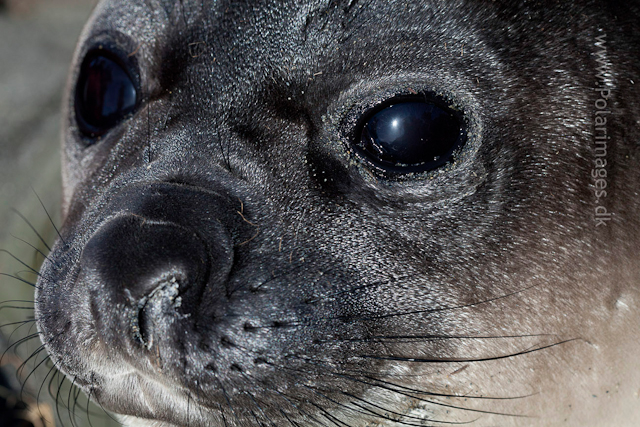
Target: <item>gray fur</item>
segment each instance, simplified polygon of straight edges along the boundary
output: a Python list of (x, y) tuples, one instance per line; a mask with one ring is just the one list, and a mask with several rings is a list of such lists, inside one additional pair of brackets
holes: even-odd
[[(482, 426), (632, 426), (640, 417), (639, 391), (640, 315), (638, 309), (640, 86), (640, 13), (635, 2), (402, 1), (398, 0), (228, 1), (104, 0), (83, 32), (70, 76), (64, 134), (64, 225), (59, 239), (44, 266), (36, 293), (36, 315), (41, 336), (55, 364), (102, 406), (144, 426), (444, 426), (456, 421)], [(468, 143), (454, 163), (433, 172), (390, 178), (377, 174), (355, 157), (347, 141), (363, 111), (399, 93), (434, 91), (464, 112), (468, 127)], [(136, 63), (143, 100), (135, 114), (91, 145), (80, 135), (73, 115), (73, 90), (85, 52), (102, 44), (122, 49)], [(187, 236), (197, 235), (189, 245), (208, 259), (207, 286), (196, 290), (179, 272), (145, 287), (139, 283), (182, 249), (172, 236)], [(608, 89), (606, 197), (596, 198), (596, 135), (596, 86)], [(164, 239), (139, 241), (127, 234), (145, 236), (147, 228)], [(612, 217), (595, 216), (601, 205)], [(604, 63), (607, 75), (596, 77)]]

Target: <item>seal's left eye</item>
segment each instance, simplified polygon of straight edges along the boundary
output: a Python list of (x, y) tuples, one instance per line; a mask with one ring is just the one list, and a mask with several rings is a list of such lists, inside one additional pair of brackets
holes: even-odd
[(104, 134), (128, 115), (133, 112), (137, 105), (137, 91), (133, 79), (121, 61), (114, 55), (99, 50), (89, 53), (82, 63), (76, 88), (75, 101), (75, 109), (77, 122), (81, 132), (90, 137), (94, 137)]

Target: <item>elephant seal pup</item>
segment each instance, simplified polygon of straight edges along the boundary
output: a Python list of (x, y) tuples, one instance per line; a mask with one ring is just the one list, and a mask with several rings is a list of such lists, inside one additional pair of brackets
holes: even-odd
[(639, 303), (640, 185), (640, 12), (631, 2), (548, 3), (496, 1), (315, 0), (311, 1), (107, 0), (100, 3), (81, 37), (69, 81), (64, 138), (64, 226), (41, 272), (36, 293), (36, 313), (40, 334), (53, 362), (90, 397), (134, 426), (444, 426), (462, 423), (476, 426), (632, 426), (640, 419), (640, 316)]

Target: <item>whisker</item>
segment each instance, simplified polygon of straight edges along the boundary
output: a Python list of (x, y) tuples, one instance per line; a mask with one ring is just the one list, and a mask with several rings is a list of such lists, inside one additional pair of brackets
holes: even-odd
[[(49, 369), (47, 373), (42, 380), (41, 384), (36, 395), (36, 401), (40, 402), (41, 400), (40, 398), (43, 388), (47, 381), (47, 379), (52, 372), (54, 372), (54, 376), (55, 376), (55, 372), (57, 372), (55, 365), (52, 365)], [(47, 355), (47, 356), (44, 360), (46, 364), (46, 361), (51, 361), (50, 357)], [(39, 414), (42, 415), (42, 413)]]
[(292, 425), (295, 427), (300, 427), (300, 425), (289, 418), (288, 414), (281, 409), (279, 409), (280, 414)]
[[(371, 406), (384, 412), (383, 414), (367, 408), (363, 405), (358, 404), (354, 402), (350, 402), (353, 404), (380, 418), (399, 423), (403, 425), (419, 427), (426, 427), (424, 423), (416, 424), (398, 420), (403, 418), (438, 424), (455, 425), (468, 425), (478, 420), (476, 419), (464, 422), (444, 421), (428, 419), (399, 413), (390, 409), (358, 397), (352, 394), (343, 391), (342, 394)], [(390, 413), (400, 418), (397, 420), (386, 415), (384, 413)]]
[(20, 325), (24, 325), (28, 323), (35, 322), (35, 319), (30, 319), (28, 320), (18, 321), (0, 325), (0, 329), (4, 327), (11, 326)]
[(0, 302), (0, 306), (1, 304), (10, 303), (17, 303), (21, 302), (22, 303), (26, 303), (33, 304), (33, 300), (19, 300), (13, 299), (15, 300), (7, 300)]
[[(15, 274), (16, 276), (24, 279), (24, 277), (22, 276), (29, 274), (38, 276), (40, 274), (36, 273), (35, 273), (29, 270), (22, 270), (15, 272)], [(27, 280), (26, 278), (25, 280)]]
[[(200, 388), (199, 386), (196, 390), (196, 395), (198, 399), (199, 402), (201, 397), (200, 394)], [(198, 405), (198, 409), (200, 414), (200, 417), (203, 418), (203, 409), (201, 405)], [(226, 426), (226, 419), (224, 418), (224, 414), (222, 414), (223, 416), (223, 421)], [(196, 381), (196, 385), (198, 386), (198, 384)], [(191, 396), (192, 398), (194, 397), (192, 396)], [(185, 368), (186, 370), (186, 367)]]
[(483, 410), (474, 408), (469, 408), (457, 405), (449, 404), (440, 401), (435, 398), (452, 397), (457, 398), (497, 400), (503, 398), (489, 398), (482, 396), (467, 396), (449, 395), (429, 392), (421, 393), (429, 396), (429, 398), (422, 398), (411, 393), (400, 390), (404, 387), (400, 386), (388, 386), (384, 383), (391, 384), (393, 383), (386, 382), (378, 383), (378, 380), (374, 380), (377, 382), (368, 382), (359, 378), (344, 376), (352, 381), (379, 388), (420, 401), (447, 408), (466, 411), (475, 413), (497, 415), (509, 417), (524, 418), (529, 418), (528, 416), (519, 414), (514, 414)]
[[(62, 378), (59, 382), (57, 390), (55, 394), (55, 402), (57, 417), (61, 422), (64, 425), (60, 411), (60, 405), (65, 403), (59, 401), (62, 386), (67, 379), (66, 376), (59, 371), (56, 372), (59, 379), (61, 376)], [(56, 375), (55, 374), (52, 378), (52, 379), (56, 377)]]
[(7, 254), (19, 263), (29, 270), (33, 272), (37, 275), (39, 276), (39, 272), (26, 263), (19, 259), (19, 258), (9, 251), (4, 249), (0, 249), (0, 253), (5, 253)]
[[(539, 286), (537, 284), (505, 294), (479, 301), (471, 302), (471, 303), (452, 306), (400, 312), (353, 315), (340, 315), (314, 318), (314, 322), (321, 321), (333, 321), (335, 320), (351, 322), (358, 321), (370, 321), (415, 315), (423, 315), (460, 310), (492, 303), (521, 294)], [(309, 326), (309, 321), (304, 321), (300, 322), (290, 322), (285, 326), (290, 327)], [(258, 325), (254, 328), (272, 328), (275, 326), (273, 325)], [(276, 327), (282, 327), (279, 323)]]
[(23, 279), (19, 277), (6, 273), (0, 273), (0, 276), (4, 276), (9, 277), (24, 283), (34, 288), (36, 288), (36, 284), (29, 281)]
[[(80, 388), (74, 387), (73, 389), (75, 393), (73, 395), (73, 407), (72, 412), (75, 419), (78, 419), (79, 417), (76, 412), (76, 408), (80, 408), (81, 410), (85, 409), (80, 402), (81, 390)], [(88, 403), (86, 409), (88, 410)]]
[(416, 389), (398, 384), (368, 375), (362, 375), (361, 378), (363, 378), (386, 385), (419, 395), (423, 395), (436, 398), (452, 398), (463, 399), (486, 400), (506, 401), (513, 400), (519, 400), (536, 395), (538, 393), (534, 393), (526, 395), (505, 397), (484, 396), (478, 395), (456, 394), (445, 393), (429, 392), (422, 390)]
[[(386, 415), (381, 414), (354, 402), (349, 402), (359, 408), (357, 409), (339, 402), (324, 394), (316, 388), (301, 384), (304, 387), (316, 394), (329, 401), (335, 405), (347, 410), (363, 415), (372, 415), (376, 417), (392, 421), (398, 424), (403, 425), (417, 427), (425, 427), (425, 423), (417, 424), (392, 418)], [(465, 422), (451, 422), (435, 420), (427, 420), (417, 417), (395, 413), (397, 416), (409, 419), (414, 419), (420, 421), (425, 421), (430, 423), (454, 425), (468, 424), (473, 421)], [(265, 362), (277, 368), (295, 372), (299, 374), (306, 372), (301, 369), (294, 369), (281, 365), (277, 365), (267, 361)], [(287, 400), (287, 402), (299, 410), (289, 399), (286, 399), (286, 395), (275, 388), (262, 384), (265, 389), (275, 392)], [(247, 355), (251, 356), (256, 353), (241, 346), (236, 346), (240, 349)], [(258, 382), (253, 376), (243, 372), (243, 376), (250, 382)], [(388, 413), (394, 413), (394, 411), (379, 406), (378, 408)], [(358, 399), (363, 402), (367, 403), (374, 407), (377, 405), (362, 399)], [(344, 395), (354, 398), (356, 397), (345, 392), (340, 392)], [(446, 397), (460, 397), (451, 395), (439, 395)], [(337, 372), (328, 372), (331, 374), (340, 376)], [(293, 374), (291, 378), (296, 378)], [(350, 380), (352, 378), (347, 377), (345, 377)], [(280, 411), (284, 413), (281, 408)]]
[(218, 408), (220, 413), (222, 417), (224, 427), (228, 427), (228, 422), (227, 422), (225, 414), (220, 403), (218, 403)]
[[(24, 389), (29, 379), (43, 363), (45, 363), (48, 357), (48, 356), (34, 366), (29, 373), (22, 382), (20, 393), (20, 399), (22, 400)], [(30, 355), (28, 359), (23, 362), (17, 370), (18, 375), (25, 366), (29, 359), (35, 355), (37, 359), (37, 354), (44, 350), (44, 346), (43, 346)], [(46, 351), (45, 354), (46, 356)]]
[[(274, 387), (267, 386), (265, 383), (261, 385), (267, 390), (274, 392), (281, 397), (295, 409), (303, 415), (317, 423), (321, 425), (325, 425), (315, 417), (313, 415), (309, 414), (299, 407), (287, 397), (299, 401), (301, 400), (297, 397), (288, 395)], [(245, 372), (241, 373), (246, 379), (257, 381), (255, 377)], [(293, 425), (297, 425), (297, 423), (294, 423), (286, 414), (282, 408), (280, 408), (280, 412), (285, 415), (285, 416)], [(249, 355), (253, 355), (253, 353), (241, 347), (244, 353)], [(294, 384), (299, 384), (295, 376), (291, 375), (291, 377), (294, 381)], [(283, 368), (280, 366), (278, 366), (272, 363), (267, 363), (277, 368)], [(298, 373), (303, 371), (299, 369)]]
[(52, 226), (56, 232), (58, 236), (66, 248), (68, 246), (59, 231), (47, 209), (39, 196), (33, 187), (31, 187), (32, 190), (34, 194), (38, 200), (49, 220)]
[(345, 320), (349, 321), (358, 320), (375, 320), (421, 314), (431, 314), (440, 312), (444, 312), (460, 310), (492, 303), (498, 301), (512, 297), (530, 290), (539, 286), (537, 284), (519, 290), (484, 300), (474, 302), (455, 306), (430, 309), (406, 311), (383, 314), (365, 315), (360, 316), (358, 315), (340, 315), (340, 316), (325, 318), (328, 320)]
[[(380, 286), (389, 285), (396, 283), (400, 283), (420, 276), (420, 274), (416, 273), (414, 274), (406, 275), (395, 278), (392, 278), (359, 285), (355, 286), (332, 293), (308, 299), (304, 301), (307, 304), (316, 304), (316, 303), (330, 300), (334, 300), (345, 295), (351, 294), (359, 291), (366, 290)], [(349, 282), (345, 280), (345, 284)]]
[[(289, 396), (275, 388), (272, 389), (286, 401), (295, 409), (299, 412), (304, 416), (312, 420), (316, 423), (324, 427), (327, 425), (317, 419), (314, 415), (310, 414), (302, 408), (297, 405), (288, 398)], [(290, 419), (288, 415), (284, 411), (281, 407), (280, 411), (295, 427), (300, 427), (299, 424)]]
[[(265, 419), (272, 425), (275, 427), (278, 427), (264, 411), (263, 409), (255, 398), (251, 393), (247, 392), (244, 393), (249, 397), (260, 412)], [(259, 425), (261, 424), (258, 420), (256, 415), (251, 411)]]
[(51, 248), (47, 243), (42, 236), (30, 222), (25, 216), (16, 209), (11, 207), (11, 211), (18, 215), (35, 234), (41, 242), (47, 249), (50, 253), (51, 252)]
[(333, 424), (339, 427), (352, 427), (352, 426), (340, 420), (334, 416), (329, 413), (325, 408), (323, 408), (314, 402), (310, 402), (310, 404), (323, 413), (324, 416)]
[(311, 387), (303, 384), (303, 386), (316, 394), (326, 400), (327, 400), (335, 405), (347, 410), (348, 411), (354, 412), (357, 414), (366, 415), (370, 415), (365, 411), (353, 408), (343, 403), (337, 402), (336, 400), (329, 397), (322, 393), (315, 387)]
[[(0, 363), (5, 356), (9, 352), (12, 348), (15, 355), (16, 347), (23, 343), (33, 339), (40, 335), (36, 333), (34, 334), (28, 335), (15, 342), (11, 344), (5, 349), (0, 357)], [(11, 333), (7, 339), (7, 342), (11, 342), (11, 338), (16, 331), (27, 323), (19, 326)]]
[(496, 356), (481, 358), (416, 358), (396, 356), (359, 355), (353, 356), (367, 359), (386, 360), (425, 363), (467, 363), (492, 361), (510, 358), (519, 356), (547, 349), (571, 342), (578, 340), (577, 337), (573, 339), (569, 339), (539, 347), (532, 348), (518, 352)]
[(76, 426), (75, 416), (76, 418), (75, 409), (75, 400), (72, 404), (72, 397), (77, 387), (75, 387), (77, 377), (74, 377), (71, 382), (71, 386), (67, 395), (67, 405), (66, 405), (72, 427)]
[(347, 342), (361, 342), (384, 343), (412, 342), (416, 341), (420, 342), (431, 341), (462, 340), (494, 340), (517, 339), (533, 338), (552, 337), (557, 337), (557, 334), (534, 334), (512, 335), (480, 336), (462, 335), (435, 335), (427, 334), (425, 335), (383, 335), (358, 338), (337, 338), (330, 340), (316, 340), (320, 344), (324, 343)]
[[(4, 306), (0, 306), (0, 311), (7, 309), (8, 310), (22, 310), (33, 311), (34, 307), (32, 306), (22, 306), (2, 305)], [(13, 322), (13, 323), (2, 325), (0, 325), (0, 329), (1, 328), (5, 326), (11, 325), (19, 323), (20, 322)], [(32, 321), (32, 319), (28, 319), (26, 320)], [(8, 302), (7, 303), (11, 301), (6, 301), (2, 303)], [(14, 301), (17, 302), (22, 302), (20, 301)]]
[(225, 388), (219, 380), (220, 386), (226, 401), (232, 413), (238, 422), (238, 426), (242, 424), (238, 415), (232, 405), (231, 400)]
[(37, 247), (34, 245), (33, 245), (27, 241), (16, 236), (12, 234), (11, 233), (11, 237), (27, 245), (33, 249), (38, 253), (44, 258), (47, 260), (49, 260), (48, 256)]
[[(467, 399), (490, 400), (511, 400), (520, 399), (531, 396), (505, 397), (496, 397), (448, 394), (414, 390), (386, 381), (364, 375), (360, 372), (356, 372), (351, 374), (337, 372), (330, 369), (325, 374), (334, 376), (371, 387), (380, 388), (387, 391), (405, 396), (417, 400), (443, 407), (477, 413), (482, 413), (513, 417), (528, 417), (524, 415), (494, 412), (477, 409), (469, 408), (457, 405), (447, 404), (435, 399), (438, 398), (454, 398)], [(324, 367), (329, 367), (326, 363), (320, 360), (298, 357), (300, 360)], [(272, 365), (284, 369), (292, 369), (296, 371), (305, 372), (302, 370), (284, 366)], [(417, 396), (411, 393), (427, 396), (423, 397)], [(369, 379), (372, 381), (366, 381), (363, 379)]]
[[(41, 397), (43, 387), (47, 383), (47, 379), (52, 372), (54, 372), (54, 376), (57, 371), (55, 367), (55, 365), (52, 365), (47, 372), (47, 373), (43, 379), (39, 388), (36, 397), (36, 401), (39, 402), (41, 401), (40, 395)], [(44, 419), (45, 417), (39, 407), (39, 412), (40, 416)], [(49, 356), (47, 355), (48, 356), (44, 359), (46, 364), (47, 361), (51, 361)], [(51, 423), (55, 421), (50, 419)]]
[[(25, 368), (28, 361), (35, 357), (36, 358), (39, 353), (45, 349), (45, 345), (40, 345), (22, 362), (16, 370), (18, 374), (21, 374), (21, 371)], [(26, 382), (26, 377), (25, 380)]]
[[(93, 388), (91, 388), (88, 397), (87, 408), (88, 414), (98, 417), (103, 418), (106, 414), (106, 417), (119, 424), (121, 424), (120, 421), (110, 414), (103, 406), (100, 402), (96, 400), (92, 401), (91, 402), (90, 397), (93, 392)], [(94, 403), (97, 408), (98, 406), (103, 413), (89, 412), (89, 403)], [(94, 383), (94, 377), (92, 373), (91, 383)]]
[(87, 396), (87, 401), (86, 410), (85, 412), (87, 421), (89, 425), (89, 427), (93, 427), (93, 425), (91, 419), (90, 406), (89, 402), (91, 401), (91, 394), (93, 393), (93, 389), (91, 388)]

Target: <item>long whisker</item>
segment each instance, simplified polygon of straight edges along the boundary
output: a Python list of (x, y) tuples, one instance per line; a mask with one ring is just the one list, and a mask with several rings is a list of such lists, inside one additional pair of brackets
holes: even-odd
[(66, 246), (64, 247), (68, 246), (62, 236), (60, 232), (44, 204), (39, 196), (33, 187), (31, 187), (32, 190), (34, 194), (38, 200), (49, 220), (52, 226), (56, 232), (59, 238), (63, 243)]
[(29, 246), (42, 256), (44, 258), (47, 260), (49, 260), (48, 256), (37, 247), (34, 245), (25, 240), (18, 237), (12, 234), (11, 233), (11, 237)]
[(39, 272), (26, 263), (19, 259), (19, 258), (9, 251), (4, 249), (0, 249), (0, 253), (5, 253), (7, 254), (15, 260), (26, 268), (33, 272), (37, 275), (39, 275)]
[(387, 360), (398, 361), (424, 363), (467, 363), (492, 361), (516, 357), (543, 350), (578, 340), (579, 339), (569, 339), (543, 346), (525, 350), (519, 352), (490, 357), (478, 358), (431, 358), (392, 356), (366, 355), (360, 355), (354, 356), (359, 358), (368, 359)]
[(37, 285), (36, 284), (29, 281), (23, 279), (17, 276), (6, 273), (0, 273), (0, 276), (5, 276), (11, 278), (12, 278), (28, 285), (34, 288), (36, 288)]
[(41, 242), (47, 249), (50, 253), (51, 251), (51, 247), (50, 247), (42, 236), (31, 223), (25, 216), (16, 209), (11, 207), (11, 211), (18, 215), (35, 234)]

